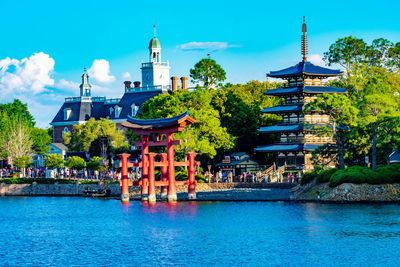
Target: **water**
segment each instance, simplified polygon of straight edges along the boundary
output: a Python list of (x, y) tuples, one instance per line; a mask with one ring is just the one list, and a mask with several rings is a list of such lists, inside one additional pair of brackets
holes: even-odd
[(400, 205), (337, 205), (329, 204), (274, 202), (210, 202), (180, 203), (173, 205), (162, 203), (150, 206), (137, 202), (131, 202), (128, 206), (124, 206), (117, 200), (108, 200), (77, 198), (44, 197), (30, 198), (0, 198), (0, 265), (19, 266), (49, 266), (94, 265), (98, 266), (205, 265), (250, 265), (254, 266), (277, 265), (304, 266), (334, 266), (349, 265), (362, 266), (383, 265), (398, 266), (400, 262)]

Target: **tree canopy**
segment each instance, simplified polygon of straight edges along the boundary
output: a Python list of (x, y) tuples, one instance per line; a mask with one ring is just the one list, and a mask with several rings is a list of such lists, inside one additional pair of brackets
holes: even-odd
[(204, 87), (208, 89), (216, 86), (222, 82), (226, 79), (226, 73), (222, 67), (218, 64), (217, 64), (215, 60), (208, 58), (204, 58), (195, 64), (194, 68), (190, 69), (190, 75), (195, 83), (202, 82)]

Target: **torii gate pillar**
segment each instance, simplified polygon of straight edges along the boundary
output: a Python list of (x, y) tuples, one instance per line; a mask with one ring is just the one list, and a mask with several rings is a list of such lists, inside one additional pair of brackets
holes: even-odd
[(128, 160), (129, 154), (123, 153), (125, 154), (121, 154), (122, 168), (121, 172), (122, 176), (121, 179), (122, 184), (122, 188), (121, 201), (124, 202), (129, 202), (130, 197), (129, 194), (128, 172)]
[(196, 199), (196, 188), (195, 171), (196, 165), (195, 158), (197, 154), (198, 153), (188, 153), (189, 162), (188, 175), (188, 199)]
[(173, 133), (169, 133), (168, 135), (167, 133), (167, 151), (168, 171), (168, 193), (167, 198), (169, 202), (173, 202), (177, 201), (176, 187), (175, 176), (175, 169), (174, 152), (173, 137)]

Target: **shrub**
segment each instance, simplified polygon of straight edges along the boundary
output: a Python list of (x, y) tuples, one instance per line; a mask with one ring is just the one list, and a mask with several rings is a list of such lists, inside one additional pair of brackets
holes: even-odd
[(331, 169), (326, 169), (322, 171), (317, 175), (316, 179), (317, 183), (325, 183), (329, 182), (330, 179), (333, 174), (337, 171), (338, 171), (338, 168), (329, 168)]
[(314, 180), (318, 174), (316, 172), (312, 171), (304, 173), (301, 179), (300, 184), (303, 185), (304, 185)]
[(364, 183), (367, 181), (367, 177), (365, 173), (363, 173), (364, 170), (369, 168), (358, 166), (354, 166), (343, 170), (337, 170), (331, 177), (329, 181), (329, 185), (330, 187), (334, 187), (343, 183), (348, 183), (359, 184)]
[(196, 181), (199, 183), (205, 183), (206, 181), (206, 179), (204, 175), (200, 174), (196, 174), (195, 177)]

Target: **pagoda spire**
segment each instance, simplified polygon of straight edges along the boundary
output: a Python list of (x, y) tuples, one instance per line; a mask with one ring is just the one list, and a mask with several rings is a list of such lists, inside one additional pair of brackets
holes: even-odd
[(305, 16), (303, 16), (302, 33), (303, 33), (302, 36), (301, 42), (302, 46), (301, 50), (303, 58), (303, 62), (305, 62), (307, 61), (308, 49), (307, 31), (307, 29), (305, 21)]

